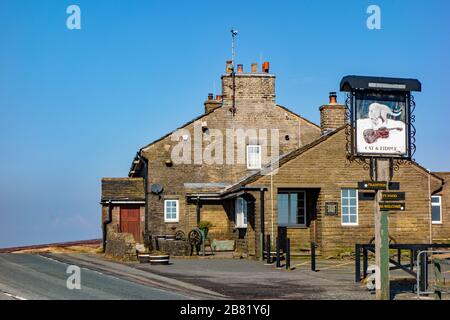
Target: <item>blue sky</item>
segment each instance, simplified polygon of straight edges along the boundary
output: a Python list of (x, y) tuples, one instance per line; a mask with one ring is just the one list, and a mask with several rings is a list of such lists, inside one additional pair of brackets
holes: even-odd
[[(208, 1), (30, 0), (0, 0), (0, 247), (100, 237), (100, 178), (126, 176), (133, 157), (139, 148), (201, 113), (207, 93), (220, 90), (220, 74), (224, 72), (226, 60), (230, 58), (230, 26), (238, 29), (236, 60), (248, 69), (252, 62), (271, 61), (271, 71), (277, 75), (277, 102), (318, 123), (319, 119), (318, 107), (327, 101), (328, 91), (338, 91), (340, 78), (348, 74), (373, 75), (419, 78), (423, 85), (423, 93), (416, 93), (417, 161), (431, 170), (450, 171), (450, 102), (450, 18), (450, 2), (446, 0), (412, 1), (397, 0), (381, 1)], [(82, 30), (66, 29), (66, 8), (73, 3), (81, 7)], [(366, 28), (367, 8), (371, 4), (380, 5), (382, 15), (382, 30), (370, 30)]]

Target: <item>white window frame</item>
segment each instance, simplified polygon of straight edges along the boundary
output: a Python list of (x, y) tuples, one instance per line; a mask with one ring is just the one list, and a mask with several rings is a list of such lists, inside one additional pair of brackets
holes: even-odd
[[(341, 225), (344, 226), (358, 226), (359, 224), (359, 207), (358, 190), (353, 188), (342, 188), (341, 191)], [(356, 196), (355, 194), (356, 204), (356, 222), (344, 222), (343, 220), (344, 214), (343, 193), (344, 190), (355, 190)], [(346, 198), (350, 199), (352, 198), (348, 197)], [(348, 205), (348, 207), (351, 207), (351, 205)]]
[[(235, 203), (235, 227), (239, 229), (240, 228), (247, 228), (248, 222), (248, 206), (247, 202), (244, 198), (240, 197), (237, 197)], [(247, 220), (247, 223), (244, 222)]]
[[(439, 208), (440, 214), (439, 213), (440, 220), (438, 221), (433, 221), (433, 217), (431, 213), (432, 224), (442, 224), (442, 196), (431, 196), (431, 207), (436, 206), (440, 207)], [(439, 202), (437, 203), (433, 203), (432, 200), (434, 198), (438, 198), (439, 200)]]
[[(179, 200), (175, 199), (167, 199), (165, 200), (164, 201), (164, 221), (167, 222), (179, 222)], [(167, 206), (169, 202), (174, 202), (176, 205), (176, 218), (168, 218), (167, 215), (167, 210), (168, 206)]]
[[(261, 169), (261, 146), (259, 145), (247, 145), (246, 151), (247, 161), (247, 169)], [(251, 153), (248, 151), (252, 148), (257, 148), (258, 152), (257, 154), (259, 157), (260, 158), (255, 157), (256, 153)], [(253, 155), (252, 160), (256, 160), (256, 164), (250, 163), (252, 162), (250, 159), (250, 155)]]

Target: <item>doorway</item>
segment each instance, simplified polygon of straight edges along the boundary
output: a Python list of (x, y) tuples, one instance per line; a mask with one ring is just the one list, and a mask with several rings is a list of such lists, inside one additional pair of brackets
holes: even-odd
[(130, 233), (134, 236), (135, 241), (139, 243), (141, 238), (140, 233), (140, 206), (120, 206), (120, 232), (125, 233)]

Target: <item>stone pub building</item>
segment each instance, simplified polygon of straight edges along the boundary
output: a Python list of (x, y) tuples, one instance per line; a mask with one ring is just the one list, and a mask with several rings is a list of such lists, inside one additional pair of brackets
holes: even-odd
[[(265, 62), (260, 70), (254, 63), (248, 73), (240, 64), (234, 76), (228, 61), (226, 71), (221, 77), (223, 94), (214, 97), (210, 94), (204, 104), (204, 113), (138, 150), (132, 162), (127, 178), (102, 178), (102, 222), (115, 227), (118, 232), (132, 234), (137, 243), (150, 243), (151, 239), (161, 235), (174, 235), (179, 229), (186, 234), (202, 221), (211, 221), (210, 238), (218, 240), (234, 240), (236, 251), (252, 258), (259, 258), (261, 250), (261, 236), (271, 235), (272, 242), (276, 237), (291, 239), (291, 250), (293, 254), (308, 250), (312, 241), (317, 244), (318, 252), (327, 255), (354, 249), (355, 243), (368, 243), (374, 236), (373, 202), (360, 198), (356, 183), (369, 179), (369, 171), (360, 164), (348, 161), (346, 149), (346, 107), (337, 101), (335, 93), (331, 93), (327, 102), (319, 107), (320, 125), (315, 124), (289, 109), (276, 103), (275, 86), (276, 75), (270, 73), (269, 63)], [(398, 167), (393, 176), (406, 194), (406, 211), (391, 214), (389, 218), (390, 235), (397, 243), (419, 243), (448, 242), (450, 238), (450, 172), (430, 172), (414, 161)], [(204, 156), (211, 144), (216, 147), (212, 160)], [(229, 141), (230, 132), (235, 135), (235, 144)], [(224, 150), (222, 156), (217, 156), (218, 145)], [(182, 153), (182, 162), (173, 157)], [(244, 139), (239, 140), (239, 132), (244, 134)], [(261, 136), (269, 137), (261, 143)]]

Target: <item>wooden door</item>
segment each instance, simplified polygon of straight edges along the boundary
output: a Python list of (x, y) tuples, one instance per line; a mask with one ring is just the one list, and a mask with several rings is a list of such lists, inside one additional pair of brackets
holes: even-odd
[(122, 206), (120, 209), (120, 232), (125, 233), (130, 233), (133, 235), (136, 242), (140, 242), (140, 210), (139, 206)]

